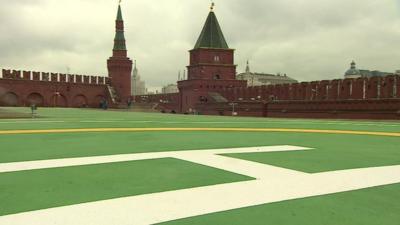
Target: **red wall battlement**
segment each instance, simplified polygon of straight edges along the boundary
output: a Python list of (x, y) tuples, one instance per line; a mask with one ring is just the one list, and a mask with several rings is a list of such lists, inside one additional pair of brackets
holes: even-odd
[(106, 100), (111, 103), (110, 92), (107, 85), (110, 81), (109, 77), (87, 76), (55, 73), (39, 72), (11, 70), (2, 69), (2, 78), (0, 78), (0, 106), (28, 106), (35, 103), (37, 106), (52, 107), (99, 107), (101, 101)]
[(43, 81), (59, 82), (76, 83), (97, 84), (101, 85), (110, 83), (110, 78), (106, 77), (98, 76), (77, 75), (57, 73), (42, 72), (26, 71), (12, 70), (2, 69), (2, 79), (28, 80)]
[(232, 115), (233, 110), (235, 111), (238, 116), (266, 117), (289, 118), (324, 118), (347, 119), (390, 119), (395, 120), (400, 119), (400, 99), (385, 99), (383, 100), (376, 99), (372, 100), (338, 100), (316, 101), (282, 101), (266, 102), (244, 101), (235, 103), (235, 110), (230, 103), (217, 103), (197, 104), (196, 109), (200, 114), (211, 115), (223, 115), (228, 116)]
[[(157, 104), (157, 109), (160, 111), (170, 112), (174, 111), (175, 112), (179, 112), (179, 107), (180, 107), (179, 103), (179, 99), (180, 99), (179, 93), (173, 93), (169, 94), (165, 94), (145, 95), (133, 96), (134, 102), (137, 103), (152, 103)], [(132, 106), (135, 107), (135, 105)]]
[(267, 117), (294, 118), (327, 118), (350, 119), (394, 119), (392, 120), (400, 119), (400, 99), (372, 99), (368, 100), (339, 100), (331, 101), (333, 100), (323, 101), (280, 101), (267, 103), (265, 109), (266, 111), (264, 115)]
[(222, 95), (230, 101), (250, 101), (281, 100), (323, 101), (326, 100), (356, 100), (379, 99), (391, 99), (400, 97), (400, 76), (388, 76), (386, 77), (358, 78), (359, 79), (326, 80), (320, 81), (306, 82), (291, 84), (283, 84), (253, 87), (243, 88), (226, 88), (226, 86), (219, 92)]
[[(293, 117), (296, 118), (336, 118), (381, 119), (400, 119), (400, 76), (388, 76), (386, 77), (376, 77), (368, 78), (325, 80), (321, 81), (305, 82), (293, 84), (273, 85), (254, 87), (244, 87), (240, 84), (236, 85), (222, 80), (220, 85), (216, 81), (200, 80), (188, 88), (194, 92), (193, 96), (196, 97), (200, 94), (204, 96), (211, 92), (217, 92), (226, 98), (229, 102), (207, 102), (197, 103), (193, 110), (202, 114), (217, 115), (232, 115), (232, 106), (229, 104), (233, 102), (238, 104), (235, 111), (241, 116)], [(188, 97), (182, 98), (182, 93), (172, 95), (167, 98), (162, 95), (153, 95), (141, 96), (137, 99), (144, 99), (148, 102), (161, 103), (166, 99), (170, 102), (175, 102), (174, 106), (181, 104), (180, 99), (187, 99), (194, 102), (195, 100)]]

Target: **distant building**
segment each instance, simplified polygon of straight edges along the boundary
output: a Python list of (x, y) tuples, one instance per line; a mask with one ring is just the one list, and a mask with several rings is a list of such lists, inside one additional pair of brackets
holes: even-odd
[(243, 73), (238, 74), (236, 78), (239, 80), (247, 80), (248, 85), (249, 87), (256, 86), (268, 85), (281, 84), (285, 84), (298, 83), (298, 81), (294, 79), (289, 77), (285, 74), (281, 75), (282, 74), (273, 75), (275, 74), (258, 73), (254, 73), (250, 71), (249, 61), (248, 63), (247, 61), (246, 71)]
[(177, 84), (169, 84), (165, 86), (162, 89), (162, 94), (166, 94), (177, 93), (179, 92)]
[[(394, 75), (395, 73), (385, 72), (383, 72), (375, 70), (371, 71), (372, 70), (360, 70), (356, 68), (356, 63), (353, 61), (352, 61), (350, 69), (348, 69), (345, 73), (345, 78), (356, 79), (354, 78), (367, 77), (365, 78), (377, 76), (383, 77), (391, 75)], [(400, 71), (396, 71), (396, 72), (396, 74), (400, 72)]]
[(139, 95), (146, 95), (147, 93), (146, 84), (145, 86), (145, 81), (142, 81), (138, 70), (137, 67), (136, 61), (135, 60), (134, 70), (133, 68), (132, 75), (132, 80), (131, 78), (132, 86), (132, 93), (130, 93), (134, 96)]

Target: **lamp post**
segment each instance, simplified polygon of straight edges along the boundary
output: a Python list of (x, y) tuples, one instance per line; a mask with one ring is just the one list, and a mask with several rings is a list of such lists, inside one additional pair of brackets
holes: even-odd
[(235, 112), (235, 106), (239, 105), (237, 104), (239, 103), (235, 103), (233, 102), (228, 105), (232, 106), (232, 116), (236, 116), (237, 114), (237, 112)]
[(58, 96), (60, 96), (60, 92), (56, 91), (54, 94), (55, 97), (54, 102), (54, 107), (57, 107), (57, 104)]

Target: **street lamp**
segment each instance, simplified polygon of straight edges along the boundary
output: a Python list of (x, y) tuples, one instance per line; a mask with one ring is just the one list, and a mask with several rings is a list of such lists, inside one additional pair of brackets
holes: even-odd
[(54, 97), (55, 95), (54, 102), (54, 107), (57, 107), (57, 104), (58, 96), (62, 95), (59, 93), (61, 92), (56, 91), (55, 93), (54, 91)]
[(228, 105), (232, 106), (232, 116), (236, 116), (237, 114), (237, 112), (235, 112), (235, 106), (239, 105), (237, 104), (239, 103), (235, 103), (233, 102)]

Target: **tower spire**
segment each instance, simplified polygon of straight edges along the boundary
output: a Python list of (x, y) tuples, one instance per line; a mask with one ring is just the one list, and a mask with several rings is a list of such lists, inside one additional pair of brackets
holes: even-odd
[(194, 48), (196, 49), (201, 48), (210, 48), (225, 49), (229, 49), (228, 45), (223, 34), (223, 33), (216, 16), (213, 10), (214, 10), (215, 5), (213, 2), (210, 8), (212, 10), (210, 11), (204, 26), (200, 35), (196, 43)]
[(248, 61), (247, 59), (246, 72), (246, 73), (250, 73), (249, 59)]
[(123, 21), (121, 5), (118, 3), (118, 9), (116, 18), (115, 23), (115, 34), (113, 50), (113, 54), (107, 61), (108, 74), (110, 78), (110, 84), (115, 90), (115, 94), (113, 94), (112, 99), (114, 104), (123, 102), (127, 102), (131, 98), (132, 92), (132, 65), (132, 61), (127, 57), (127, 53), (126, 42), (124, 34), (124, 21)]
[(124, 23), (122, 15), (121, 5), (119, 3), (118, 8), (118, 9), (116, 21), (116, 32), (114, 40), (114, 44), (113, 51), (114, 52), (113, 56), (120, 56), (125, 57), (127, 56), (126, 51), (127, 51), (126, 46), (126, 42), (124, 34)]
[(132, 76), (135, 77), (139, 77), (139, 72), (137, 67), (137, 63), (135, 59), (134, 61), (134, 67), (132, 71)]
[(119, 3), (118, 8), (117, 17), (117, 21), (123, 21), (122, 14), (121, 6)]

